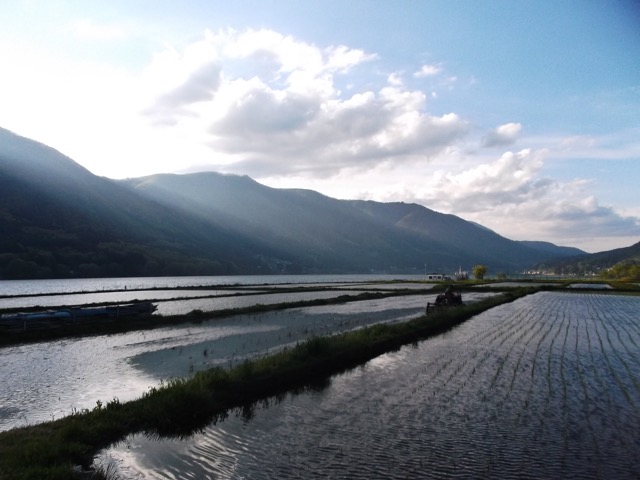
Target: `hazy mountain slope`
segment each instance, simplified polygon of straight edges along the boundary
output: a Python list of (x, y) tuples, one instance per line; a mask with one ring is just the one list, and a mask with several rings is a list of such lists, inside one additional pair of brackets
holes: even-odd
[(487, 229), (451, 215), (444, 215), (414, 204), (335, 200), (310, 190), (269, 188), (245, 176), (227, 176), (215, 173), (202, 173), (187, 175), (158, 175), (121, 181), (97, 177), (54, 149), (0, 129), (0, 224), (3, 234), (0, 238), (0, 278), (20, 278), (86, 276), (287, 273), (357, 273), (376, 272), (421, 273), (425, 270), (449, 273), (460, 268), (468, 269), (477, 263), (487, 264), (493, 273), (516, 271), (543, 261), (556, 252), (552, 246), (534, 248), (506, 239)]
[(603, 266), (613, 263), (613, 264), (629, 260), (640, 260), (640, 242), (639, 242), (631, 246), (592, 254), (589, 256), (596, 262)]
[(129, 186), (149, 198), (170, 205), (180, 205), (186, 212), (196, 212), (204, 218), (211, 218), (228, 229), (251, 236), (258, 235), (265, 242), (271, 245), (286, 244), (293, 255), (304, 259), (309, 268), (330, 267), (333, 271), (345, 268), (399, 270), (453, 271), (460, 267), (469, 268), (476, 263), (487, 263), (495, 270), (514, 271), (547, 258), (552, 254), (504, 238), (491, 231), (451, 215), (444, 215), (415, 204), (336, 200), (308, 190), (275, 189), (259, 184), (248, 177), (228, 176), (209, 172), (187, 175), (158, 175), (125, 181)]
[(632, 246), (601, 252), (590, 254), (584, 254), (576, 256), (551, 259), (537, 265), (537, 268), (560, 274), (587, 273), (593, 273), (598, 272), (603, 269), (609, 268), (618, 263), (625, 262), (640, 262), (640, 241)]
[(586, 255), (587, 253), (577, 248), (573, 247), (558, 246), (550, 242), (534, 241), (520, 241), (520, 243), (529, 247), (546, 253), (553, 257), (562, 258), (567, 257), (571, 257), (579, 255)]
[(180, 272), (235, 273), (246, 270), (251, 263), (250, 256), (254, 246), (252, 241), (228, 234), (210, 223), (185, 216), (178, 211), (145, 199), (114, 181), (96, 176), (55, 150), (0, 129), (0, 218), (3, 234), (0, 240), (0, 276), (7, 278), (26, 276), (69, 276), (153, 274), (175, 274)]
[[(360, 271), (416, 268), (423, 263), (415, 258), (421, 258), (429, 244), (414, 237), (409, 237), (396, 229), (373, 222), (348, 203), (330, 198), (313, 191), (292, 189), (273, 189), (260, 184), (247, 177), (221, 175), (216, 173), (207, 172), (187, 175), (158, 175), (125, 181), (131, 188), (153, 200), (170, 205), (178, 205), (187, 212), (195, 212), (204, 218), (213, 219), (227, 229), (251, 236), (257, 236), (271, 246), (285, 245), (291, 254), (303, 260), (307, 271)], [(438, 250), (447, 251), (448, 247), (439, 245)]]
[(352, 205), (356, 206), (371, 216), (387, 224), (406, 230), (411, 231), (423, 238), (445, 244), (463, 253), (468, 262), (491, 264), (495, 272), (496, 267), (509, 271), (517, 270), (530, 262), (534, 263), (539, 259), (560, 255), (551, 249), (544, 251), (505, 238), (488, 229), (466, 221), (456, 216), (439, 213), (415, 204), (395, 203), (390, 204), (367, 201), (352, 201)]

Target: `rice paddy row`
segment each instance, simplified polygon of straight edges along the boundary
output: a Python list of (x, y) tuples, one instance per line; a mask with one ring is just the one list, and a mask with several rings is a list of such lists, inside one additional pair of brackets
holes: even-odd
[(73, 466), (78, 465), (89, 468), (95, 455), (99, 450), (136, 432), (162, 436), (186, 436), (225, 416), (230, 408), (249, 408), (252, 403), (295, 389), (304, 389), (311, 383), (321, 381), (336, 373), (355, 366), (386, 352), (441, 332), (485, 310), (531, 293), (536, 289), (518, 289), (460, 308), (448, 310), (402, 323), (376, 325), (331, 337), (316, 337), (296, 346), (266, 357), (243, 362), (229, 371), (218, 368), (196, 373), (192, 378), (175, 380), (158, 388), (152, 388), (140, 399), (125, 404), (114, 398), (104, 404), (99, 402), (93, 410), (80, 411), (59, 420), (12, 430), (0, 434), (0, 479), (65, 479), (70, 477)]

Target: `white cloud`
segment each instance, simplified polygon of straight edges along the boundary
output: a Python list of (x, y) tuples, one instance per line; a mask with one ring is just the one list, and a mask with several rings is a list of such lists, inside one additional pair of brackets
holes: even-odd
[(342, 45), (335, 47), (330, 47), (325, 50), (327, 57), (327, 69), (331, 71), (344, 73), (348, 72), (351, 68), (364, 62), (374, 60), (378, 58), (376, 54), (368, 54), (359, 49), (352, 49)]
[(525, 202), (543, 195), (550, 187), (550, 180), (537, 176), (543, 164), (541, 153), (524, 150), (516, 153), (508, 152), (492, 162), (478, 165), (469, 165), (469, 159), (462, 159), (458, 170), (444, 169), (434, 171), (427, 183), (421, 190), (420, 199), (423, 204), (432, 205), (447, 212), (471, 213), (491, 211), (498, 205), (505, 208)]
[(221, 82), (221, 67), (213, 61), (198, 67), (195, 71), (189, 73), (187, 77), (183, 80), (182, 84), (157, 97), (153, 105), (145, 110), (145, 113), (155, 118), (159, 124), (169, 125), (176, 124), (178, 116), (185, 115), (193, 115), (188, 109), (188, 105), (213, 99), (215, 93), (219, 87)]
[(414, 73), (414, 77), (420, 78), (436, 76), (442, 72), (442, 67), (439, 65), (423, 65), (418, 71)]
[(483, 143), (484, 147), (491, 147), (512, 145), (516, 140), (522, 129), (522, 125), (519, 123), (507, 123), (496, 128), (489, 132), (486, 136)]
[[(495, 149), (473, 150), (479, 141), (471, 137), (471, 123), (457, 112), (432, 114), (427, 107), (428, 92), (405, 86), (400, 73), (380, 76), (376, 55), (344, 46), (319, 47), (269, 30), (207, 32), (201, 39), (179, 48), (167, 46), (153, 57), (142, 71), (129, 71), (99, 64), (87, 65), (0, 45), (0, 55), (8, 66), (0, 79), (0, 125), (49, 144), (75, 159), (95, 173), (115, 178), (173, 171), (214, 170), (248, 175), (271, 186), (312, 188), (337, 198), (363, 198), (384, 201), (412, 201), (480, 223), (510, 238), (544, 240), (578, 246), (624, 238), (640, 237), (637, 210), (623, 212), (593, 197), (591, 178), (578, 178), (563, 182), (546, 174), (545, 164), (563, 158), (638, 159), (638, 131), (610, 137), (564, 136), (521, 137), (523, 126), (519, 123), (505, 123), (488, 132), (482, 141)], [(531, 148), (503, 153), (498, 149), (517, 142)], [(439, 76), (440, 86), (453, 86), (456, 78)], [(439, 75), (438, 66), (419, 70)]]
[(404, 83), (400, 74), (401, 73), (394, 72), (389, 75), (387, 79), (388, 83), (392, 86), (399, 87), (403, 85)]
[[(378, 90), (354, 88), (357, 93), (347, 96), (336, 87), (337, 77), (346, 76), (355, 67), (377, 59), (375, 55), (343, 46), (320, 48), (268, 30), (243, 32), (226, 31), (218, 33), (208, 32), (204, 39), (178, 52), (170, 48), (157, 56), (145, 75), (156, 94), (146, 111), (157, 125), (176, 126), (187, 123), (209, 136), (207, 143), (216, 159), (225, 157), (224, 165), (213, 164), (211, 168), (254, 175), (258, 172), (285, 174), (303, 172), (325, 176), (338, 173), (341, 169), (370, 168), (377, 163), (389, 161), (399, 162), (411, 155), (432, 156), (466, 134), (469, 124), (454, 113), (434, 117), (425, 111), (426, 97), (424, 93), (405, 89), (396, 77), (390, 77), (391, 86), (383, 86)], [(160, 86), (155, 80), (162, 72), (167, 72)]]
[(311, 182), (303, 176), (293, 177), (267, 178), (267, 184), (282, 187), (298, 187), (304, 185), (335, 197), (414, 202), (444, 213), (451, 213), (482, 224), (504, 236), (518, 240), (543, 240), (593, 251), (599, 251), (635, 243), (640, 239), (640, 217), (600, 204), (591, 193), (592, 181), (578, 178), (567, 182), (559, 181), (544, 175), (544, 166), (548, 152), (525, 149), (518, 152), (507, 152), (496, 158), (481, 159), (453, 146), (441, 151), (429, 160), (416, 156), (408, 156), (404, 163), (380, 163), (365, 171), (344, 170), (326, 182), (319, 178)]
[(496, 159), (479, 165), (463, 166), (457, 171), (436, 171), (420, 189), (416, 189), (415, 201), (444, 212), (453, 213), (486, 226), (509, 238), (523, 240), (545, 240), (567, 245), (580, 246), (592, 249), (599, 237), (610, 240), (616, 238), (619, 246), (621, 238), (627, 238), (630, 246), (640, 235), (640, 218), (622, 213), (610, 206), (602, 206), (590, 192), (592, 181), (578, 178), (568, 182), (560, 182), (542, 174), (547, 152), (526, 150), (515, 153), (509, 151)]
[(85, 20), (77, 21), (73, 27), (74, 34), (83, 39), (106, 40), (117, 40), (125, 38), (126, 34), (125, 30), (121, 26), (111, 25), (99, 25), (90, 20)]
[(567, 136), (548, 135), (528, 138), (528, 142), (543, 145), (551, 151), (555, 160), (589, 159), (604, 160), (629, 160), (634, 161), (640, 158), (640, 128), (631, 128), (611, 134)]
[[(555, 184), (553, 194), (519, 205), (506, 218), (502, 219), (500, 227), (511, 239), (544, 239), (555, 243), (587, 248), (588, 251), (607, 250), (605, 243), (617, 237), (617, 245), (624, 241), (627, 246), (640, 240), (640, 218), (625, 216), (612, 207), (600, 205), (596, 198), (583, 191), (568, 195), (566, 191), (571, 190), (572, 184)], [(504, 225), (507, 221), (511, 226)]]

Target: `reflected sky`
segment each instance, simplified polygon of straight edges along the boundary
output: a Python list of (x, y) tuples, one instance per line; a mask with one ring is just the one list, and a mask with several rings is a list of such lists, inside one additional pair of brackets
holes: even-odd
[(248, 416), (239, 411), (231, 412), (227, 419), (208, 426), (203, 432), (185, 440), (160, 441), (135, 434), (123, 444), (104, 453), (99, 462), (115, 462), (128, 478), (162, 479), (171, 478), (269, 479), (274, 478), (436, 478), (525, 478), (635, 478), (640, 470), (640, 446), (636, 440), (640, 425), (640, 386), (636, 380), (640, 365), (639, 297), (543, 292), (488, 310), (446, 333), (387, 354), (334, 377), (319, 388), (257, 405)]

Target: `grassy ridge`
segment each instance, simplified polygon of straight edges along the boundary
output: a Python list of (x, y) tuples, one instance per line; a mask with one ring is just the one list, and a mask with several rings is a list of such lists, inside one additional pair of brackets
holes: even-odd
[(446, 330), (483, 311), (531, 293), (537, 289), (519, 289), (459, 308), (451, 309), (397, 324), (380, 324), (330, 337), (317, 337), (269, 356), (245, 362), (230, 370), (217, 368), (197, 373), (189, 379), (179, 379), (149, 391), (137, 400), (121, 404), (116, 398), (104, 405), (100, 403), (91, 411), (85, 410), (55, 421), (16, 429), (0, 433), (0, 479), (63, 479), (72, 478), (71, 470), (74, 465), (90, 466), (94, 456), (99, 450), (136, 432), (162, 436), (186, 436), (198, 431), (217, 419), (224, 417), (229, 409), (237, 407), (250, 408), (252, 404), (265, 398), (327, 379), (331, 375), (356, 366), (381, 354)]
[[(0, 347), (26, 343), (52, 340), (62, 338), (76, 338), (87, 336), (127, 332), (135, 330), (146, 330), (165, 326), (189, 323), (197, 323), (206, 320), (229, 317), (234, 315), (260, 313), (281, 310), (287, 308), (297, 308), (313, 306), (338, 304), (391, 297), (422, 294), (427, 291), (407, 289), (388, 292), (366, 292), (358, 294), (346, 294), (331, 298), (295, 301), (273, 304), (258, 304), (247, 307), (230, 308), (204, 312), (197, 310), (181, 315), (159, 315), (131, 317), (118, 321), (107, 319), (102, 322), (88, 322), (84, 324), (80, 323), (70, 326), (62, 326), (57, 328), (11, 333), (0, 332)], [(288, 290), (283, 289), (280, 293), (287, 293), (287, 291), (301, 291), (292, 289)], [(105, 305), (101, 303), (82, 306), (90, 306)], [(18, 309), (23, 312), (31, 309)], [(329, 289), (321, 289), (317, 291), (323, 291)], [(0, 313), (9, 313), (7, 310)], [(33, 311), (43, 310), (40, 308)]]

